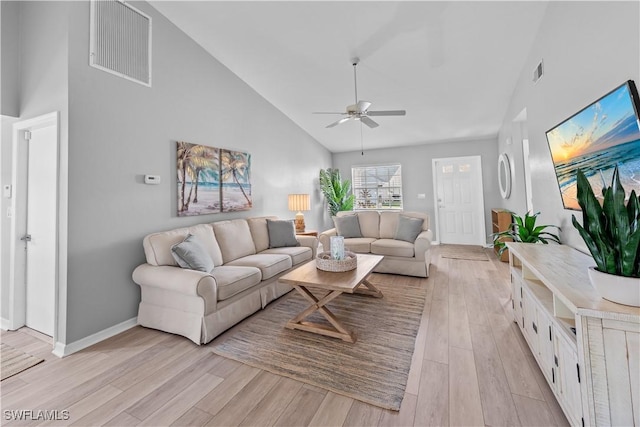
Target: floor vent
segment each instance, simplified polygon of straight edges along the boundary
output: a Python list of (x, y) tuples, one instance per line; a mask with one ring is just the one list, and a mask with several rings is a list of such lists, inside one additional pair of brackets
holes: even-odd
[(121, 1), (115, 0), (92, 0), (90, 8), (90, 65), (94, 67), (124, 78), (151, 87), (151, 18), (137, 9)]

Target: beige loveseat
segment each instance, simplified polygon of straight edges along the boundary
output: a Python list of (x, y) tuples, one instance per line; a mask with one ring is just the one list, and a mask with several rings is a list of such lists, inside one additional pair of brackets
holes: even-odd
[[(266, 219), (278, 219), (274, 217), (261, 217), (217, 222), (150, 234), (144, 238), (143, 244), (147, 262), (137, 267), (133, 273), (133, 279), (141, 288), (141, 298), (137, 320), (139, 325), (185, 336), (197, 344), (207, 343), (227, 329), (291, 290), (291, 286), (277, 282), (277, 278), (293, 267), (314, 259), (319, 240), (312, 236), (294, 236), (300, 246), (270, 248), (270, 237)], [(214, 267), (210, 272), (181, 268), (172, 254), (172, 246), (183, 242), (191, 233), (213, 262)]]
[[(432, 233), (429, 227), (429, 218), (427, 214), (416, 212), (394, 212), (362, 211), (352, 212), (338, 212), (337, 217), (352, 215), (357, 215), (361, 237), (344, 238), (345, 248), (356, 253), (370, 253), (384, 256), (383, 261), (376, 267), (375, 272), (388, 273), (421, 277), (428, 277), (431, 258), (431, 247)], [(413, 242), (396, 239), (399, 219), (400, 215), (411, 218), (418, 218), (423, 220), (421, 230)], [(338, 235), (337, 229), (333, 228), (322, 233), (319, 237), (324, 250), (328, 251), (330, 247), (330, 237)]]

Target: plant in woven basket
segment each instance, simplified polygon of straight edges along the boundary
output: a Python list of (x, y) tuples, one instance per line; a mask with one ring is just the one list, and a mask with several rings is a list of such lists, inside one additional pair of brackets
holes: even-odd
[(625, 206), (625, 191), (621, 184), (617, 166), (614, 171), (611, 186), (603, 188), (603, 204), (599, 203), (587, 178), (581, 170), (577, 170), (577, 198), (582, 211), (582, 226), (572, 214), (572, 223), (580, 234), (596, 263), (597, 269), (601, 272), (623, 277), (640, 277), (640, 200), (633, 190)]
[(561, 243), (558, 235), (552, 233), (544, 230), (551, 227), (561, 231), (560, 227), (553, 225), (536, 225), (537, 218), (540, 212), (535, 213), (531, 215), (527, 212), (524, 217), (519, 216), (511, 211), (513, 221), (508, 230), (492, 234), (494, 246), (498, 248), (498, 256), (501, 256), (504, 251), (508, 249), (503, 239), (510, 238), (515, 242), (532, 243), (539, 243), (548, 244), (549, 240), (557, 243)]
[(339, 169), (328, 168), (327, 170), (322, 169), (320, 170), (319, 177), (320, 188), (328, 204), (328, 210), (331, 216), (335, 216), (339, 211), (348, 211), (353, 210), (353, 208), (355, 197), (351, 192), (351, 182), (347, 180), (342, 181)]

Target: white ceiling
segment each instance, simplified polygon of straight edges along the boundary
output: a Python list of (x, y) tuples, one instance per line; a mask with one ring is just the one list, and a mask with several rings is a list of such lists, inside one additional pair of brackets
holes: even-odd
[(511, 95), (537, 33), (547, 2), (499, 1), (491, 2), (469, 1), (386, 1), (382, 2), (304, 1), (285, 2), (265, 1), (252, 2), (236, 1), (150, 1), (152, 5), (267, 100), (332, 152), (360, 150), (360, 123), (351, 121), (330, 129), (324, 127), (341, 116), (313, 115), (315, 111), (345, 111), (347, 105), (354, 103), (352, 58), (359, 57), (358, 74), (358, 98), (372, 102), (371, 110), (406, 109), (405, 117), (373, 117), (381, 125), (374, 130), (362, 125), (364, 148), (368, 149), (495, 136), (503, 120)]

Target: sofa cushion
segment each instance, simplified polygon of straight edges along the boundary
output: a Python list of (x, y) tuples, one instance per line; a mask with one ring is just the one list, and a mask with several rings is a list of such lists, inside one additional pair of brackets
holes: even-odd
[(190, 227), (185, 227), (163, 232), (152, 233), (146, 236), (143, 241), (143, 245), (147, 263), (156, 266), (176, 266), (178, 265), (172, 254), (171, 249), (172, 246), (183, 241), (190, 234), (194, 235), (205, 249), (213, 261), (215, 266), (221, 265), (223, 263), (221, 251), (216, 239), (211, 225), (207, 224), (201, 224)]
[(269, 248), (269, 235), (266, 222), (267, 219), (273, 219), (275, 220), (279, 218), (273, 216), (266, 216), (262, 217), (258, 217), (248, 218), (247, 220), (253, 240), (256, 252), (257, 253), (261, 252)]
[(225, 300), (235, 295), (260, 283), (261, 279), (261, 273), (259, 269), (254, 267), (240, 266), (221, 266), (214, 269), (211, 274), (215, 279), (217, 283), (217, 297), (218, 301)]
[(337, 216), (333, 218), (336, 229), (338, 235), (347, 238), (358, 238), (362, 237), (358, 217), (355, 215), (348, 215), (339, 217)]
[(379, 232), (380, 218), (380, 214), (376, 211), (361, 211), (356, 213), (359, 221), (362, 237), (373, 238), (379, 238), (380, 236)]
[(294, 220), (274, 220), (268, 219), (266, 220), (269, 237), (269, 248), (294, 247), (300, 245), (296, 238)]
[(170, 249), (175, 260), (181, 268), (189, 269), (206, 272), (210, 272), (214, 267), (213, 261), (205, 249), (194, 235), (189, 234), (182, 242), (172, 245)]
[(395, 239), (402, 240), (407, 242), (414, 243), (418, 235), (421, 233), (424, 220), (421, 218), (413, 218), (399, 214), (396, 232)]
[(371, 253), (379, 255), (383, 255), (412, 258), (414, 255), (414, 244), (405, 241), (392, 239), (379, 239), (372, 243), (371, 244)]
[(345, 249), (353, 252), (362, 253), (370, 253), (370, 245), (377, 240), (373, 238), (364, 238), (352, 238), (344, 240), (345, 245)]
[(296, 265), (301, 263), (312, 259), (313, 253), (312, 249), (308, 247), (299, 246), (297, 247), (290, 247), (274, 248), (265, 250), (259, 253), (262, 254), (284, 254), (290, 256), (292, 261), (292, 265)]
[(249, 255), (255, 254), (256, 252), (251, 233), (247, 221), (243, 219), (238, 219), (234, 220), (216, 222), (212, 224), (215, 235), (221, 250), (223, 262), (225, 264), (236, 259)]
[(380, 212), (380, 238), (387, 239), (394, 239), (396, 234), (399, 212)]
[(292, 267), (292, 261), (290, 256), (285, 254), (267, 254), (263, 253), (243, 257), (230, 262), (224, 265), (233, 266), (249, 266), (259, 268), (262, 274), (262, 280), (268, 279)]

